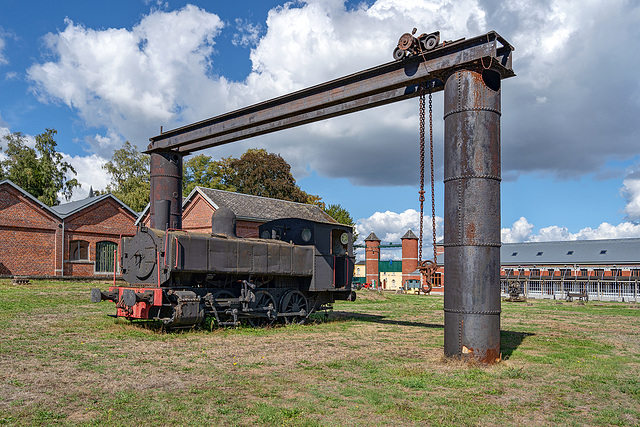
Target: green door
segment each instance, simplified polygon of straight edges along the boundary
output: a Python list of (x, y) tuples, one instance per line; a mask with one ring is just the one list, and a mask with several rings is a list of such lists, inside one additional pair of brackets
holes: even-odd
[(109, 241), (103, 241), (96, 244), (96, 261), (95, 268), (96, 272), (113, 272), (114, 266), (115, 255), (114, 253), (117, 249), (117, 244)]

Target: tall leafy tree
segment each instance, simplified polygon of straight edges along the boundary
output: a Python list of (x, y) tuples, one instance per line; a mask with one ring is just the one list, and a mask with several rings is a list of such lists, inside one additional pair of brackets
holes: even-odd
[(57, 133), (56, 129), (48, 129), (35, 137), (35, 149), (27, 146), (25, 136), (19, 132), (14, 133), (4, 136), (7, 146), (4, 152), (6, 158), (0, 162), (0, 179), (8, 178), (42, 202), (50, 206), (59, 205), (58, 197), (59, 192), (67, 201), (71, 198), (74, 188), (81, 186), (75, 178), (67, 179), (70, 174), (76, 175), (75, 169), (67, 162), (63, 160), (63, 155), (56, 150), (57, 144), (54, 138)]
[(309, 195), (300, 189), (291, 173), (291, 167), (279, 154), (269, 153), (263, 149), (249, 149), (238, 159), (229, 157), (222, 160), (226, 168), (223, 184), (235, 187), (237, 192), (303, 203), (307, 202)]
[(229, 160), (225, 159), (218, 161), (213, 160), (210, 156), (200, 154), (189, 159), (183, 163), (183, 193), (186, 197), (196, 186), (231, 191), (237, 190), (234, 186), (225, 183), (227, 177), (231, 175), (231, 171), (229, 171)]
[(103, 166), (111, 177), (111, 182), (106, 189), (136, 212), (141, 212), (149, 202), (150, 196), (150, 156), (141, 152), (133, 145), (127, 140), (121, 149), (116, 150), (113, 155), (112, 159)]

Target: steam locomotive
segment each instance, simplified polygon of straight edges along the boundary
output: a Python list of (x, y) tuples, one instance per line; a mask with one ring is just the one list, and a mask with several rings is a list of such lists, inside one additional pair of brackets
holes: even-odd
[(117, 309), (116, 318), (159, 320), (171, 327), (187, 327), (200, 324), (209, 316), (219, 325), (235, 326), (243, 322), (256, 326), (272, 324), (278, 320), (288, 323), (302, 323), (315, 311), (326, 309), (337, 300), (352, 300), (356, 297), (351, 287), (354, 264), (352, 228), (345, 225), (290, 218), (271, 221), (259, 226), (259, 238), (240, 238), (236, 236), (236, 216), (231, 210), (222, 207), (212, 214), (212, 233), (193, 233), (180, 230), (160, 230), (141, 226), (135, 236), (122, 238), (120, 263), (122, 276), (129, 286), (113, 286), (105, 291), (95, 288), (91, 290), (91, 301), (96, 303), (106, 300), (114, 301)]

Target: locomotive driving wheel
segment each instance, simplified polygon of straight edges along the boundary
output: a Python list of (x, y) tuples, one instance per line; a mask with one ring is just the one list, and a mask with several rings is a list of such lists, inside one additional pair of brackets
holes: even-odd
[(247, 320), (248, 324), (254, 327), (273, 325), (277, 318), (277, 313), (276, 309), (277, 305), (274, 297), (268, 292), (264, 290), (255, 291), (255, 298), (254, 302), (250, 303), (249, 307), (261, 314), (266, 314), (268, 317), (249, 317)]
[[(288, 315), (282, 316), (286, 324), (303, 324), (306, 320), (309, 313), (307, 298), (300, 292), (296, 290), (293, 290), (288, 292), (281, 298), (280, 313), (287, 314), (292, 314)], [(298, 315), (291, 315), (296, 312)]]

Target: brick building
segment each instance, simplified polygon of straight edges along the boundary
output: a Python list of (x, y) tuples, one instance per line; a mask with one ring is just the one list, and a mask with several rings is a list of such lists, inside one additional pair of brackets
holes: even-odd
[[(422, 275), (418, 270), (418, 237), (409, 229), (401, 239), (402, 259), (394, 261), (387, 260), (381, 261), (381, 250), (386, 245), (382, 245), (380, 240), (373, 231), (365, 240), (365, 260), (356, 264), (354, 275), (354, 282), (365, 284), (384, 290), (397, 290), (407, 288), (408, 281), (418, 281), (422, 283), (423, 279)], [(443, 246), (437, 246), (438, 257), (438, 267), (432, 292), (443, 292), (443, 273), (444, 265), (439, 260), (444, 250)]]
[[(182, 228), (187, 231), (202, 232), (211, 232), (211, 217), (214, 211), (221, 206), (228, 207), (237, 217), (237, 236), (242, 237), (258, 237), (259, 226), (269, 221), (284, 218), (298, 218), (324, 222), (336, 223), (336, 221), (317, 206), (313, 205), (269, 198), (201, 187), (196, 187), (183, 201), (183, 223)], [(149, 206), (147, 206), (140, 216), (138, 222), (145, 225), (149, 226)]]
[(0, 185), (0, 276), (22, 275), (47, 277), (58, 276), (89, 277), (104, 277), (114, 273), (114, 251), (117, 251), (121, 236), (135, 235), (137, 214), (111, 194), (102, 195), (51, 207), (44, 204), (9, 180), (1, 180)]
[[(567, 241), (535, 242), (505, 244), (501, 245), (501, 291), (504, 297), (508, 294), (510, 284), (518, 284), (527, 297), (563, 299), (568, 293), (589, 294), (589, 299), (627, 301), (640, 301), (640, 239), (634, 238), (620, 239)], [(355, 281), (362, 283), (379, 283), (381, 289), (391, 290), (399, 289), (397, 277), (393, 276), (400, 267), (396, 264), (401, 262), (402, 284), (420, 274), (415, 270), (418, 241), (414, 234), (409, 230), (402, 238), (402, 261), (380, 261), (380, 241), (373, 232), (366, 240), (365, 261), (361, 261), (356, 264)], [(446, 280), (444, 268), (444, 247), (437, 246), (437, 263), (438, 267), (434, 292), (443, 292)]]
[(526, 296), (538, 298), (564, 298), (568, 292), (577, 293), (588, 293), (590, 299), (628, 301), (637, 301), (640, 297), (640, 239), (635, 238), (615, 239), (543, 242), (503, 244), (501, 248), (501, 286), (503, 294), (507, 293), (509, 284), (518, 283)]

